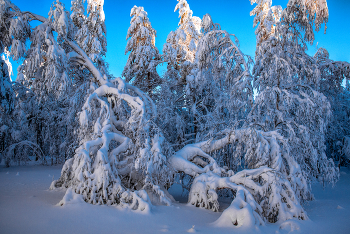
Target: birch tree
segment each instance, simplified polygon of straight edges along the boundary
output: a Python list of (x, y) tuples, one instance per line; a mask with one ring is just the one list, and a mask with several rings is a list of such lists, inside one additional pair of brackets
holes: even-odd
[[(13, 15), (25, 15), (28, 20), (36, 20), (41, 22), (36, 28), (33, 38), (45, 39), (31, 45), (32, 51), (40, 43), (45, 43), (40, 51), (46, 52), (45, 57), (40, 53), (28, 53), (40, 61), (33, 59), (33, 64), (37, 63), (39, 71), (44, 71), (41, 78), (45, 78), (50, 65), (51, 59), (54, 64), (53, 71), (57, 71), (60, 76), (65, 70), (66, 66), (77, 64), (86, 67), (92, 77), (90, 94), (86, 100), (79, 117), (80, 128), (78, 137), (80, 146), (75, 152), (74, 157), (66, 161), (60, 178), (52, 183), (51, 188), (60, 187), (68, 187), (67, 196), (61, 202), (62, 206), (68, 197), (73, 193), (81, 194), (85, 201), (95, 204), (117, 204), (132, 209), (149, 210), (151, 199), (162, 204), (170, 204), (170, 197), (165, 190), (171, 183), (171, 171), (168, 167), (166, 158), (172, 155), (172, 150), (163, 139), (161, 133), (151, 120), (156, 115), (156, 109), (152, 100), (139, 89), (126, 83), (120, 78), (112, 81), (108, 77), (81, 47), (76, 43), (73, 30), (69, 30), (72, 24), (62, 4), (57, 2), (53, 4), (48, 19), (40, 16), (14, 8)], [(22, 66), (24, 80), (36, 71)], [(58, 34), (57, 39), (52, 36), (53, 30)], [(28, 66), (32, 60), (28, 59), (24, 66)], [(57, 59), (62, 59), (61, 63), (56, 63)], [(54, 66), (63, 66), (62, 70)], [(49, 81), (49, 85), (54, 85), (53, 81)]]
[[(251, 122), (259, 128), (265, 131), (273, 131), (278, 130), (290, 142), (291, 150), (290, 152), (301, 167), (305, 177), (309, 180), (316, 178), (322, 181), (327, 181), (333, 184), (337, 179), (338, 173), (332, 160), (328, 160), (325, 154), (325, 137), (326, 129), (331, 113), (330, 105), (327, 99), (323, 94), (319, 92), (320, 76), (320, 72), (314, 59), (305, 53), (305, 41), (300, 37), (300, 33), (295, 25), (300, 26), (306, 24), (304, 17), (301, 21), (297, 19), (290, 21), (293, 14), (297, 14), (297, 12), (293, 12), (294, 1), (290, 1), (282, 14), (281, 22), (277, 24), (276, 35), (263, 42), (257, 47), (256, 62), (253, 71), (255, 77), (254, 84), (259, 93), (256, 99), (252, 112), (249, 117)], [(314, 23), (319, 27), (321, 23), (325, 21), (328, 16), (323, 14), (327, 6), (324, 5), (325, 9), (316, 11), (306, 8), (306, 12), (310, 12), (307, 25), (313, 25)], [(311, 35), (311, 31), (306, 33)], [(323, 21), (320, 17), (324, 17)], [(318, 16), (312, 14), (319, 14)], [(311, 39), (309, 36), (307, 40)]]

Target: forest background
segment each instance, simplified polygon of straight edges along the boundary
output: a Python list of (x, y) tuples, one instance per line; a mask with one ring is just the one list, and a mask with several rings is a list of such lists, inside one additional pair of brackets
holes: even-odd
[[(169, 32), (175, 30), (178, 25), (178, 13), (173, 11), (176, 1), (148, 0), (122, 1), (110, 1), (106, 0), (104, 3), (104, 10), (106, 17), (107, 37), (108, 45), (106, 57), (106, 62), (109, 63), (110, 73), (116, 77), (120, 77), (129, 56), (124, 53), (126, 45), (125, 37), (130, 24), (130, 10), (134, 5), (143, 7), (148, 12), (148, 16), (153, 27), (157, 32), (156, 43), (156, 47), (161, 51)], [(255, 55), (256, 45), (255, 30), (252, 26), (253, 17), (248, 14), (253, 8), (249, 1), (218, 0), (214, 2), (209, 0), (193, 0), (188, 2), (195, 15), (201, 18), (209, 12), (214, 21), (220, 24), (223, 29), (236, 35), (240, 41), (241, 50), (254, 59)], [(337, 61), (345, 61), (350, 62), (350, 30), (344, 30), (349, 28), (350, 16), (347, 11), (350, 9), (350, 1), (346, 0), (337, 0), (327, 2), (330, 14), (329, 20), (327, 24), (327, 33), (324, 35), (324, 24), (319, 32), (315, 33), (315, 41), (312, 46), (309, 44), (307, 53), (312, 56), (316, 53), (316, 47), (323, 47), (327, 49), (330, 55), (330, 59)], [(50, 0), (37, 0), (34, 4), (30, 1), (17, 0), (13, 2), (21, 9), (34, 12), (45, 17), (53, 1)], [(274, 0), (272, 4), (277, 5), (286, 6), (288, 0)], [(14, 69), (13, 79), (16, 78), (18, 62), (12, 62)], [(68, 9), (71, 5), (70, 0), (60, 0)], [(158, 67), (160, 73), (167, 69), (165, 65)]]

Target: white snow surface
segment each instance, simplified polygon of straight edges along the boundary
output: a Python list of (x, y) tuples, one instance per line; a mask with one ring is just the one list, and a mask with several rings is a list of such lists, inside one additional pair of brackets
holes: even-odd
[[(44, 233), (186, 233), (190, 232), (203, 233), (326, 233), (350, 233), (350, 170), (342, 167), (340, 179), (334, 188), (328, 188), (324, 190), (320, 184), (314, 184), (313, 191), (316, 199), (304, 206), (310, 220), (303, 221), (297, 220), (289, 220), (282, 223), (270, 224), (260, 227), (253, 225), (242, 227), (218, 227), (214, 223), (221, 215), (224, 208), (231, 203), (221, 203), (220, 212), (216, 212), (187, 205), (183, 203), (175, 203), (171, 206), (153, 206), (150, 213), (135, 212), (127, 209), (121, 209), (114, 206), (98, 205), (92, 205), (84, 202), (80, 195), (72, 194), (68, 197), (66, 196), (67, 201), (64, 206), (57, 205), (63, 198), (66, 190), (49, 190), (50, 182), (60, 176), (61, 166), (15, 166), (8, 168), (0, 165), (0, 221), (1, 233), (33, 233), (37, 234)], [(170, 190), (175, 199), (183, 201), (187, 198), (180, 197), (181, 192), (176, 184)]]

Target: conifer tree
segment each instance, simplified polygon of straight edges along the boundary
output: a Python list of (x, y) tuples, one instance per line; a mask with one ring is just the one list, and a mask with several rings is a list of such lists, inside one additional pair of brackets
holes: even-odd
[(180, 85), (186, 83), (186, 76), (190, 73), (192, 68), (191, 64), (194, 62), (195, 58), (196, 49), (199, 40), (201, 36), (200, 31), (200, 27), (201, 22), (200, 18), (193, 16), (193, 13), (188, 4), (186, 0), (178, 0), (178, 3), (175, 8), (175, 11), (179, 10), (179, 17), (180, 19), (177, 30), (170, 32), (167, 38), (167, 40), (163, 47), (164, 61), (167, 62), (167, 72), (165, 76), (171, 79), (175, 79)]
[[(196, 73), (195, 56), (197, 49), (198, 42), (201, 37), (201, 20), (197, 17), (195, 17), (186, 0), (179, 0), (174, 10), (179, 12), (179, 16), (180, 20), (177, 29), (169, 33), (167, 40), (163, 47), (163, 56), (164, 60), (167, 64), (167, 70), (164, 75), (164, 80), (158, 96), (160, 109), (169, 111), (160, 113), (160, 127), (171, 129), (168, 134), (169, 140), (176, 145), (176, 150), (182, 147), (186, 144), (194, 141), (198, 132), (194, 124), (195, 120), (190, 108), (195, 104), (193, 98), (186, 96), (188, 82), (187, 78), (191, 79)], [(175, 126), (171, 123), (177, 120)]]
[(151, 96), (154, 88), (160, 85), (160, 78), (157, 72), (156, 68), (160, 61), (160, 56), (158, 50), (155, 46), (156, 31), (152, 27), (147, 15), (147, 12), (141, 7), (134, 6), (131, 10), (130, 16), (132, 17), (130, 26), (128, 30), (127, 37), (128, 42), (125, 51), (126, 55), (129, 51), (130, 53), (122, 74), (126, 79), (126, 81), (130, 82)]

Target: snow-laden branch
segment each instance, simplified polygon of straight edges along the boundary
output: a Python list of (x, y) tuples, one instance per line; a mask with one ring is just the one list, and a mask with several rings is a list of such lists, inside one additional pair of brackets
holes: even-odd
[(29, 15), (29, 17), (33, 20), (37, 20), (43, 23), (47, 22), (47, 18), (44, 17), (34, 13), (28, 11), (25, 11), (21, 13), (24, 14)]
[[(306, 214), (299, 202), (299, 199), (305, 199), (310, 193), (306, 180), (303, 175), (297, 162), (289, 155), (288, 146), (283, 137), (276, 132), (266, 132), (248, 128), (244, 129), (222, 131), (227, 135), (219, 138), (188, 145), (175, 153), (169, 160), (174, 169), (188, 174), (194, 178), (190, 193), (189, 203), (217, 211), (219, 205), (217, 191), (220, 189), (230, 189), (237, 194), (239, 191), (243, 191), (245, 195), (244, 204), (248, 203), (246, 212), (250, 214), (249, 219), (260, 224), (261, 217), (272, 222), (294, 218), (305, 219), (307, 218)], [(228, 171), (220, 167), (215, 160), (209, 154), (222, 149), (229, 144), (237, 150), (231, 156), (232, 158), (239, 157), (246, 163), (245, 166), (249, 168), (238, 172)], [(234, 200), (231, 208), (227, 209), (238, 213), (234, 206), (243, 201)], [(237, 221), (239, 226), (248, 221), (244, 221), (231, 220), (231, 224)], [(228, 222), (225, 214), (225, 218), (221, 219)]]
[[(9, 165), (11, 161), (17, 161), (18, 163), (22, 160), (25, 161), (29, 161), (28, 158), (27, 152), (23, 150), (23, 146), (24, 147), (28, 147), (33, 150), (33, 152), (40, 160), (41, 158), (42, 163), (46, 162), (46, 159), (44, 154), (41, 148), (36, 144), (30, 141), (26, 140), (19, 142), (11, 145), (4, 149), (2, 153), (4, 156), (5, 163)], [(22, 154), (22, 150), (25, 154), (25, 157), (21, 159), (22, 158), (19, 158), (17, 154)]]
[(107, 83), (108, 81), (107, 77), (105, 75), (103, 76), (93, 63), (91, 59), (88, 56), (74, 41), (69, 40), (65, 41), (70, 45), (73, 50), (81, 56), (84, 62), (82, 65), (84, 65), (93, 75), (100, 84), (101, 85), (103, 85)]
[[(98, 82), (102, 85), (107, 84), (108, 80), (106, 76), (101, 74), (101, 73), (96, 67), (92, 61), (82, 48), (81, 48), (73, 41), (67, 38), (66, 38), (65, 42), (70, 45), (71, 48), (79, 55), (80, 55), (80, 60), (77, 60), (77, 62), (82, 62), (84, 63), (80, 63), (85, 66), (93, 75)], [(48, 19), (42, 16), (33, 13), (28, 11), (24, 11), (26, 12), (22, 12), (22, 14), (27, 15), (33, 20), (37, 20), (43, 23), (49, 22), (48, 21)], [(51, 28), (51, 30), (55, 30), (53, 29)]]

